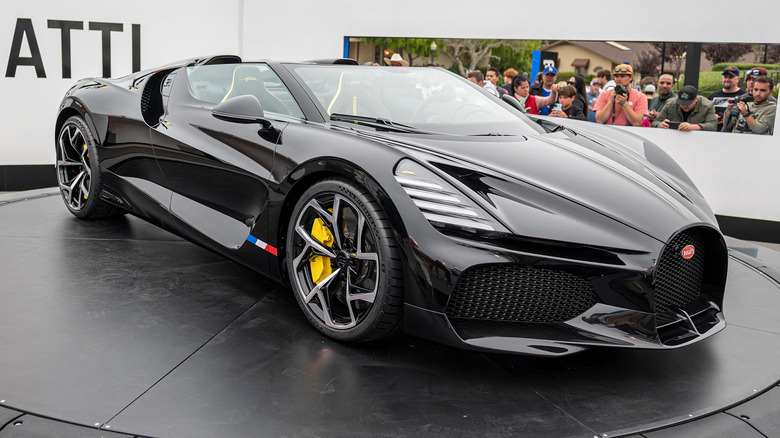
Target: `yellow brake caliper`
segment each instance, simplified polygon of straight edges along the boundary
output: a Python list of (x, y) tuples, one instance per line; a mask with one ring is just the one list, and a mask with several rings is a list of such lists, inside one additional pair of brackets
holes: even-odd
[[(329, 276), (332, 272), (330, 257), (318, 255), (316, 255), (310, 258), (310, 268), (312, 279), (315, 284), (319, 283)], [(334, 242), (334, 237), (329, 229), (320, 218), (316, 218), (314, 221), (311, 232), (312, 236), (327, 247), (331, 247)]]

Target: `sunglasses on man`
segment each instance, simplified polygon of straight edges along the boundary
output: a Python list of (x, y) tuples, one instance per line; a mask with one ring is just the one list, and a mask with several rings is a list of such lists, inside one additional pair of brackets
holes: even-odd
[(629, 69), (625, 68), (618, 68), (614, 69), (613, 73), (629, 73)]
[(750, 76), (757, 77), (764, 74), (759, 70), (749, 70), (746, 72), (746, 76)]

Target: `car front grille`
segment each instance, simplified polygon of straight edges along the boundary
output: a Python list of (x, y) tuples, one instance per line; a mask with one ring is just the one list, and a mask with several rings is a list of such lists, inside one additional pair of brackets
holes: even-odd
[[(684, 231), (672, 238), (663, 250), (657, 264), (654, 283), (656, 312), (662, 312), (680, 307), (697, 299), (701, 293), (704, 274), (706, 251), (705, 239), (695, 228)], [(682, 258), (682, 250), (690, 245), (695, 248), (693, 257), (689, 259)]]
[(446, 307), (446, 315), (452, 319), (471, 319), (489, 321), (547, 323), (564, 322), (581, 314), (596, 304), (596, 297), (591, 283), (585, 279), (569, 272), (552, 269), (510, 264), (480, 265), (467, 270), (462, 275)]

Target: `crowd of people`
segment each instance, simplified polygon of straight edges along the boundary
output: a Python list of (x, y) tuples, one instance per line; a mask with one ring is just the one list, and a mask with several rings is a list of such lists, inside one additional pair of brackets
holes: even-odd
[[(502, 73), (494, 67), (489, 68), (485, 76), (479, 71), (470, 72), (467, 78), (497, 96), (508, 95), (517, 99), (529, 114), (584, 120), (603, 124), (652, 127), (685, 131), (717, 131), (752, 134), (773, 134), (777, 101), (772, 95), (774, 85), (765, 68), (755, 66), (745, 73), (745, 88), (740, 88), (740, 69), (733, 66), (726, 67), (722, 74), (722, 88), (706, 97), (700, 95), (696, 86), (684, 85), (676, 94), (673, 90), (674, 77), (667, 73), (646, 83), (643, 90), (640, 85), (634, 85), (634, 69), (628, 64), (619, 64), (610, 71), (602, 68), (588, 85), (582, 75), (576, 74), (566, 82), (557, 82), (557, 68), (546, 66), (533, 82), (513, 69), (507, 69)], [(504, 83), (499, 86), (498, 81), (502, 75)]]

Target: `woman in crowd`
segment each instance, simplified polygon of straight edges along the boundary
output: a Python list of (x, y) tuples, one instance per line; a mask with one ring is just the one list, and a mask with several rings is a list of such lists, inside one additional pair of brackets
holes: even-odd
[(557, 91), (559, 87), (558, 84), (553, 84), (550, 95), (545, 97), (529, 95), (530, 89), (530, 84), (528, 78), (519, 74), (512, 79), (512, 89), (510, 94), (518, 100), (525, 109), (526, 113), (531, 114), (539, 114), (539, 109), (549, 105), (557, 101)]

